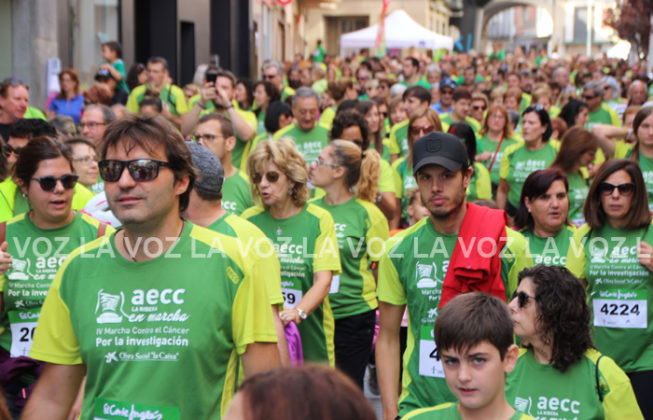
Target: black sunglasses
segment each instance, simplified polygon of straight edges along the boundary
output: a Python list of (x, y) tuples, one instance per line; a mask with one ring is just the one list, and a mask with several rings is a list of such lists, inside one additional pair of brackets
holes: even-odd
[(599, 186), (599, 190), (601, 194), (606, 195), (611, 195), (615, 189), (615, 188), (619, 190), (620, 195), (627, 196), (631, 195), (635, 189), (635, 183), (624, 183), (617, 185), (612, 184), (607, 182), (602, 182)]
[(2, 154), (6, 157), (7, 157), (13, 153), (14, 154), (19, 155), (20, 153), (23, 149), (23, 147), (18, 147), (14, 148), (9, 144), (4, 144), (2, 147)]
[(526, 305), (529, 299), (535, 299), (535, 297), (529, 295), (522, 291), (515, 291), (511, 299), (511, 301), (515, 299), (516, 297), (518, 300), (518, 304), (519, 308), (524, 308)]
[(252, 182), (255, 184), (260, 184), (264, 175), (268, 182), (273, 183), (277, 182), (280, 176), (279, 172), (274, 171), (270, 171), (263, 174), (257, 173), (253, 175)]
[(150, 159), (139, 159), (128, 161), (114, 160), (110, 159), (100, 161), (98, 165), (101, 178), (106, 182), (117, 182), (120, 178), (126, 166), (130, 175), (134, 181), (139, 182), (151, 181), (157, 177), (161, 166), (172, 168), (171, 163)]
[(68, 190), (73, 189), (78, 179), (78, 175), (72, 174), (67, 174), (57, 178), (53, 176), (46, 176), (38, 178), (31, 178), (38, 182), (40, 186), (43, 191), (52, 192), (56, 187), (58, 181), (61, 181), (63, 187)]

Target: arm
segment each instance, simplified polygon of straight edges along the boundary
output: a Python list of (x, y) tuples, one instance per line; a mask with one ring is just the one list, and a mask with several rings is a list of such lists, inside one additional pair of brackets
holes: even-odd
[(228, 109), (228, 114), (231, 121), (233, 125), (234, 131), (242, 141), (248, 141), (254, 138), (256, 133), (255, 127), (246, 122), (242, 115), (238, 112), (234, 106), (230, 104), (230, 106)]
[(402, 210), (401, 204), (401, 200), (395, 196), (394, 198), (395, 200), (397, 211), (395, 211), (392, 217), (388, 219), (389, 229), (391, 230), (400, 228), (399, 227), (400, 222), (401, 218)]
[(391, 191), (384, 192), (380, 193), (380, 201), (377, 201), (377, 205), (386, 217), (389, 220), (393, 219), (397, 211), (397, 205), (395, 195), (395, 193)]
[(596, 135), (599, 141), (599, 145), (608, 159), (614, 155), (616, 147), (615, 146), (614, 139), (622, 139), (626, 137), (627, 133), (624, 129), (610, 125), (597, 125), (592, 128), (592, 133)]
[(70, 412), (68, 416), (68, 420), (76, 420), (80, 418), (82, 411), (83, 402), (85, 385), (86, 385), (86, 377), (84, 377), (80, 386), (78, 394), (74, 402)]
[(242, 356), (243, 369), (246, 377), (248, 378), (258, 373), (266, 371), (276, 367), (280, 367), (281, 364), (277, 347), (277, 343), (253, 342), (255, 343), (248, 344), (245, 352)]
[(66, 420), (71, 407), (78, 393), (80, 385), (85, 374), (85, 365), (66, 365), (46, 364), (44, 370), (37, 383), (36, 387), (27, 404), (23, 412), (21, 419), (25, 420), (56, 419)]
[(274, 319), (275, 328), (277, 335), (278, 340), (277, 345), (280, 357), (280, 361), (282, 366), (290, 366), (290, 357), (284, 326), (282, 322), (279, 317), (279, 313), (277, 305), (271, 305)]
[(212, 83), (206, 83), (201, 90), (201, 98), (193, 105), (189, 111), (181, 116), (181, 131), (183, 136), (191, 135), (200, 117), (201, 112), (208, 102), (208, 101), (213, 100), (217, 97), (217, 93)]
[(123, 77), (121, 72), (110, 64), (109, 63), (105, 63), (100, 66), (101, 70), (102, 69), (108, 70), (111, 74), (111, 75), (119, 84), (121, 80), (122, 81)]
[[(305, 311), (308, 316), (320, 305), (322, 304), (330, 289), (332, 277), (332, 271), (323, 270), (314, 274), (313, 286), (306, 292), (301, 301), (295, 306)], [(298, 313), (295, 309), (285, 309), (280, 313), (280, 317), (286, 326), (291, 320), (298, 324), (302, 321)]]
[(173, 115), (171, 111), (170, 112), (169, 104), (165, 103), (167, 104), (163, 104), (162, 109), (161, 115), (173, 123), (176, 127), (181, 128), (182, 120), (182, 116), (177, 116)]
[(399, 333), (401, 322), (405, 307), (404, 305), (399, 306), (390, 304), (384, 302), (380, 302), (380, 316), (379, 323), (380, 327), (376, 345), (376, 358), (378, 381), (382, 404), (383, 416), (383, 420), (393, 420), (398, 415), (399, 364), (401, 360), (399, 341)]
[(501, 178), (497, 191), (496, 196), (496, 203), (499, 209), (506, 209), (507, 199), (508, 195), (510, 191), (510, 186), (506, 179)]

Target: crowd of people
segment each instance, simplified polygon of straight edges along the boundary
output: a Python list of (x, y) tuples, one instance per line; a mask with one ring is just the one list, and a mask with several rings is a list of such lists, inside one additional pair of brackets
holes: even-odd
[(15, 77), (0, 83), (0, 286), (0, 380), (9, 414), (0, 406), (0, 416), (30, 419), (54, 418), (262, 419), (272, 416), (294, 419), (375, 418), (363, 394), (364, 386), (381, 397), (383, 419), (449, 419), (653, 419), (653, 310), (653, 231), (653, 103), (648, 104), (650, 80), (642, 63), (576, 56), (568, 59), (494, 49), (491, 54), (434, 55), (408, 49), (403, 56), (372, 57), (365, 51), (346, 59), (329, 56), (318, 48), (308, 61), (298, 54), (292, 62), (265, 61), (255, 82), (209, 64), (198, 67), (196, 83), (180, 87), (172, 83), (165, 58), (154, 57), (126, 72), (119, 42), (106, 42), (94, 84), (83, 91), (74, 68), (59, 74), (61, 92), (51, 94), (43, 110), (29, 106), (29, 86)]

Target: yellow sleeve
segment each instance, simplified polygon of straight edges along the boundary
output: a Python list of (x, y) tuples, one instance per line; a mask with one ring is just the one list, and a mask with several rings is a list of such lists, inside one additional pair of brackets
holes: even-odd
[(621, 159), (626, 158), (626, 157), (632, 149), (633, 148), (633, 144), (627, 143), (623, 140), (618, 140), (616, 141), (615, 142), (615, 147), (614, 158), (618, 158)]
[(610, 116), (611, 121), (611, 125), (618, 127), (622, 127), (622, 124), (618, 114), (616, 110), (604, 103), (605, 107), (605, 108), (608, 112)]
[(57, 272), (43, 305), (35, 333), (32, 347), (30, 353), (30, 358), (50, 363), (65, 365), (77, 365), (82, 363), (79, 343), (73, 329), (69, 309), (61, 297), (60, 292), (60, 286), (71, 260), (69, 257)]
[(500, 175), (500, 179), (507, 179), (510, 169), (510, 158), (512, 154), (517, 148), (521, 146), (521, 144), (516, 144), (507, 148), (504, 153), (501, 160), (500, 165), (500, 169), (499, 173)]
[(403, 181), (399, 171), (399, 167), (405, 159), (404, 157), (396, 159), (393, 163), (391, 167), (393, 175), (394, 182), (395, 188), (395, 197), (400, 200), (403, 196)]
[(401, 283), (397, 270), (391, 257), (394, 249), (401, 241), (401, 232), (387, 241), (385, 245), (386, 251), (379, 261), (377, 294), (380, 301), (399, 306), (407, 303), (406, 293)]
[(586, 258), (583, 240), (584, 237), (588, 235), (590, 229), (589, 225), (585, 224), (576, 230), (571, 240), (566, 260), (566, 267), (573, 275), (580, 279), (585, 278), (585, 272)]
[(310, 213), (319, 218), (320, 234), (316, 239), (315, 248), (315, 255), (313, 258), (313, 272), (316, 273), (320, 271), (331, 271), (335, 274), (339, 274), (341, 270), (339, 251), (333, 218), (329, 212), (315, 205), (310, 204), (308, 210)]
[(378, 183), (378, 188), (380, 193), (387, 192), (391, 192), (396, 193), (395, 177), (394, 177), (392, 168), (389, 163), (384, 160), (380, 160), (381, 171)]
[(72, 203), (72, 210), (83, 210), (90, 199), (94, 197), (94, 194), (87, 188), (83, 185), (78, 182), (75, 186), (73, 198)]
[(374, 204), (361, 200), (369, 215), (371, 223), (370, 227), (367, 232), (366, 238), (367, 248), (367, 252), (371, 261), (379, 261), (383, 254), (384, 244), (389, 238), (389, 227), (387, 219), (379, 209)]
[(245, 121), (246, 122), (254, 128), (257, 126), (258, 122), (256, 116), (253, 112), (249, 111), (237, 110), (238, 113), (242, 116)]
[(492, 199), (492, 190), (490, 176), (489, 172), (486, 167), (482, 164), (478, 162), (474, 164), (474, 168), (477, 173), (476, 184), (477, 199)]
[(527, 253), (527, 244), (526, 240), (522, 234), (506, 226), (506, 236), (508, 239), (508, 250), (504, 255), (503, 259), (509, 263), (511, 258), (513, 259), (512, 264), (508, 273), (504, 278), (504, 282), (506, 286), (506, 298), (509, 299), (517, 288), (518, 284), (518, 278), (519, 274), (522, 270), (533, 266), (533, 261), (528, 251)]
[(186, 97), (182, 89), (177, 86), (170, 86), (171, 93), (175, 98), (175, 110), (179, 116), (188, 112), (189, 108), (186, 99)]
[(146, 89), (145, 85), (141, 85), (134, 88), (130, 94), (126, 105), (127, 109), (133, 113), (138, 114), (140, 107), (138, 100), (143, 94), (143, 91)]
[(389, 150), (391, 155), (399, 155), (400, 153), (400, 149), (399, 144), (397, 140), (396, 135), (397, 130), (400, 123), (396, 123), (391, 129), (388, 144)]

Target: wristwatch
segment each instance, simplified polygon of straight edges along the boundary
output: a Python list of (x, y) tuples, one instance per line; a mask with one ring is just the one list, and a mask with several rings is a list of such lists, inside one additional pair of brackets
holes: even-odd
[(303, 310), (298, 307), (295, 307), (295, 309), (297, 312), (299, 316), (302, 320), (305, 320), (307, 317), (307, 313)]

